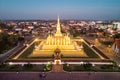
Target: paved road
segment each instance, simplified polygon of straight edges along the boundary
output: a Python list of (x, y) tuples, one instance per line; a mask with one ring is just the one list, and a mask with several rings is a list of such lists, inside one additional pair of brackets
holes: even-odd
[(7, 59), (12, 55), (13, 55), (19, 51), (23, 46), (24, 45), (18, 45), (9, 51), (5, 53), (1, 56), (0, 57), (0, 62), (3, 62)]
[(110, 47), (108, 52), (107, 48), (103, 45), (99, 45), (95, 43), (95, 39), (97, 38), (90, 37), (86, 37), (84, 38), (95, 44), (96, 47), (100, 50), (108, 57), (113, 60), (117, 62), (117, 64), (119, 64), (120, 66), (120, 57), (115, 55), (115, 53)]
[(78, 72), (80, 73), (76, 72), (71, 72), (73, 73), (65, 72), (53, 72), (45, 73), (46, 77), (41, 77), (40, 75), (44, 73), (36, 72), (18, 72), (20, 73), (14, 72), (0, 72), (0, 80), (120, 80), (120, 73), (118, 72), (113, 72), (111, 73), (107, 72), (109, 73), (105, 72)]
[[(15, 47), (7, 52), (3, 54), (0, 55), (0, 62), (4, 62), (6, 60), (11, 56), (19, 52), (20, 51), (22, 51), (20, 50), (26, 46), (22, 45), (25, 43), (21, 43)], [(32, 36), (26, 36), (25, 39), (25, 41), (29, 42), (33, 39)]]

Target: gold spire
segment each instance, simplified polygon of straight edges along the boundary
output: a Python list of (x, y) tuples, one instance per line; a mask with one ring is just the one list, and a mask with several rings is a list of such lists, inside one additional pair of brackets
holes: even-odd
[(57, 28), (60, 28), (60, 20), (58, 15), (57, 26)]
[(57, 23), (57, 27), (56, 31), (55, 36), (62, 36), (60, 24), (60, 20), (58, 15)]

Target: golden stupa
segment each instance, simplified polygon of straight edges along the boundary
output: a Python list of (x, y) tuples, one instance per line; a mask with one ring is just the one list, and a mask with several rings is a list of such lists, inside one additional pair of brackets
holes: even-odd
[(54, 54), (54, 50), (58, 48), (59, 49), (61, 50), (61, 54), (66, 57), (85, 57), (86, 55), (82, 49), (81, 48), (81, 47), (77, 45), (77, 44), (73, 39), (72, 41), (68, 35), (66, 35), (66, 36), (61, 33), (60, 20), (58, 16), (57, 24), (56, 33), (53, 35), (49, 35), (46, 40), (44, 40), (37, 46), (35, 46), (35, 48), (33, 52), (30, 56), (31, 57), (41, 57), (39, 56), (43, 57), (41, 56), (47, 57), (52, 56)]
[(67, 36), (63, 36), (61, 32), (60, 24), (60, 20), (58, 16), (57, 25), (57, 29), (55, 30), (57, 30), (54, 36), (50, 35), (48, 36), (46, 41), (45, 42), (45, 43), (42, 48), (42, 50), (56, 50), (54, 49), (59, 48), (61, 50), (74, 50), (75, 48), (70, 39), (71, 38)]

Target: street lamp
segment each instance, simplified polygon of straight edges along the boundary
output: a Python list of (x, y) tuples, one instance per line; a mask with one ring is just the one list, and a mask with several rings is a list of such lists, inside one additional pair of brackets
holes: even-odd
[(46, 72), (46, 68), (44, 68), (44, 72), (42, 73)]
[(81, 65), (85, 63), (84, 62), (80, 62)]
[(67, 68), (68, 67), (71, 65), (67, 64)]
[(13, 65), (13, 63), (11, 62), (9, 62), (9, 65)]
[(36, 38), (35, 40), (37, 43), (38, 39), (38, 38)]
[(80, 39), (81, 42), (84, 42), (84, 39)]
[(0, 29), (0, 33), (2, 33), (2, 29)]
[(92, 64), (93, 68), (95, 65), (96, 64)]

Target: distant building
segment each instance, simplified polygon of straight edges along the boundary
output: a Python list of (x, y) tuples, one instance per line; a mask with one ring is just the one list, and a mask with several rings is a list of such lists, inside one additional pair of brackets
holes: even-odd
[(112, 23), (111, 22), (103, 21), (98, 21), (96, 22), (97, 28), (103, 29), (112, 28)]
[(22, 28), (16, 28), (15, 31), (22, 31)]
[(117, 55), (120, 55), (120, 39), (116, 39), (113, 45), (112, 44), (112, 48)]
[(120, 31), (120, 22), (114, 22), (113, 24), (113, 28), (117, 28), (117, 31)]

